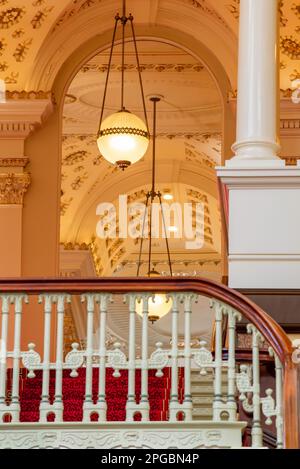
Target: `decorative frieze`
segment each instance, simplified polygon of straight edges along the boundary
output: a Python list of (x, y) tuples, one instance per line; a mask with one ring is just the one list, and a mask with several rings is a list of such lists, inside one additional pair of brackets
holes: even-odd
[(30, 184), (31, 179), (29, 173), (2, 173), (0, 176), (0, 205), (23, 204), (23, 199), (26, 192)]
[(296, 130), (294, 129), (300, 130), (300, 119), (281, 119), (280, 122), (280, 129), (289, 129)]
[(30, 133), (34, 131), (38, 127), (47, 119), (52, 112), (53, 106), (51, 99), (26, 99), (17, 93), (14, 92), (14, 98), (7, 100), (1, 104), (0, 113), (0, 139), (26, 139)]
[(39, 100), (46, 99), (46, 100), (50, 99), (54, 102), (54, 97), (51, 91), (45, 91), (41, 90), (37, 91), (18, 91), (16, 90), (12, 91), (6, 90), (6, 99), (9, 100)]
[(25, 157), (0, 157), (0, 167), (7, 167), (5, 168), (12, 167), (25, 168), (27, 165), (29, 161), (29, 158)]

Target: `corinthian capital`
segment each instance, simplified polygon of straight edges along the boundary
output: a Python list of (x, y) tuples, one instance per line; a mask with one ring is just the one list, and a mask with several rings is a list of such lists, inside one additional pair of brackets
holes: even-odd
[(23, 204), (23, 199), (26, 192), (30, 184), (30, 174), (25, 172), (23, 173), (0, 173), (0, 205)]

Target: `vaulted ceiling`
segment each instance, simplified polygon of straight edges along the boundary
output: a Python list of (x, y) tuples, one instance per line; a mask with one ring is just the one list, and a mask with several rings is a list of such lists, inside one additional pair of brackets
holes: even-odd
[[(184, 240), (170, 239), (174, 273), (189, 272), (195, 274), (201, 272), (214, 278), (220, 273), (221, 231), (214, 166), (221, 163), (222, 115), (221, 99), (215, 83), (205, 65), (180, 48), (158, 41), (147, 40), (138, 42), (140, 64), (146, 98), (154, 93), (163, 97), (158, 106), (157, 128), (158, 132), (157, 149), (157, 189), (173, 194), (174, 201), (181, 204), (203, 202), (205, 212), (204, 245), (201, 250), (187, 252)], [(95, 235), (97, 222), (96, 207), (100, 202), (112, 202), (118, 208), (118, 194), (127, 194), (129, 202), (145, 202), (146, 192), (150, 190), (152, 146), (143, 159), (123, 172), (107, 163), (100, 155), (96, 142), (96, 137), (107, 69), (108, 51), (104, 51), (83, 65), (71, 83), (66, 96), (63, 112), (63, 142), (61, 220), (61, 238), (67, 249), (74, 247), (74, 242), (80, 245), (90, 245), (98, 274), (103, 275), (136, 275), (139, 245), (137, 241), (116, 239), (100, 240)], [(143, 117), (142, 102), (138, 81), (137, 66), (132, 43), (126, 44), (125, 84), (125, 105), (131, 111)], [(105, 111), (105, 115), (120, 110), (121, 63), (120, 49), (116, 47), (109, 84)], [(168, 272), (165, 242), (162, 238), (153, 242), (153, 258), (160, 272)], [(152, 127), (152, 104), (146, 99), (150, 130)], [(143, 260), (149, 247), (145, 241)], [(141, 273), (146, 272), (143, 266)]]
[[(113, 0), (0, 0), (0, 78), (4, 79), (9, 90), (34, 90), (38, 88), (49, 91), (57, 71), (69, 53), (98, 30), (99, 34), (105, 28), (109, 28), (108, 21), (122, 2)], [(176, 21), (168, 11), (172, 11), (183, 22), (194, 18), (194, 28), (201, 32), (201, 24), (196, 18), (205, 18), (215, 36), (215, 41), (202, 35), (203, 42), (210, 41), (210, 48), (225, 61), (230, 57), (223, 51), (226, 42), (235, 57), (237, 37), (239, 10), (239, 0), (153, 0), (128, 0), (129, 7), (134, 13), (138, 23), (174, 25)], [(281, 88), (287, 90), (291, 85), (291, 81), (299, 76), (300, 43), (299, 30), (300, 4), (295, 0), (280, 0), (281, 52)], [(77, 32), (76, 37), (69, 37), (73, 25)], [(88, 23), (98, 18), (93, 27)], [(37, 78), (38, 71), (43, 76)], [(192, 26), (190, 33), (195, 34)], [(223, 44), (219, 41), (223, 35)]]
[[(158, 184), (160, 189), (173, 191), (181, 202), (187, 201), (190, 193), (207, 200), (212, 226), (207, 226), (207, 239), (200, 266), (202, 261), (220, 262), (220, 222), (217, 204), (217, 189), (214, 166), (220, 162), (222, 138), (221, 103), (219, 92), (213, 78), (215, 70), (208, 70), (205, 57), (196, 57), (187, 48), (147, 39), (139, 42), (146, 95), (157, 93), (164, 95), (159, 109), (158, 168)], [(95, 137), (107, 62), (107, 49), (102, 45), (83, 61), (78, 59), (78, 69), (68, 89), (63, 111), (61, 238), (64, 243), (91, 243), (96, 263), (103, 246), (91, 241), (95, 226), (95, 208), (99, 201), (115, 201), (120, 191), (133, 196), (148, 188), (151, 171), (151, 147), (143, 160), (122, 175), (102, 159), (96, 146)], [(121, 6), (121, 0), (0, 0), (0, 79), (4, 80), (10, 98), (14, 91), (50, 92), (60, 71), (71, 56), (74, 63), (79, 48), (93, 38), (110, 37), (114, 14)], [(232, 96), (236, 96), (239, 10), (239, 0), (127, 0), (128, 8), (133, 12), (140, 36), (144, 28), (167, 28), (187, 34), (209, 50), (220, 64), (231, 88)], [(280, 85), (285, 97), (289, 95), (293, 80), (300, 79), (300, 3), (296, 0), (280, 0)], [(120, 245), (107, 248), (112, 253), (104, 257), (104, 265), (98, 265), (99, 271), (127, 273), (136, 254), (136, 246), (124, 246)], [(141, 111), (137, 88), (136, 69), (132, 54), (129, 50), (126, 66), (128, 94), (131, 110), (140, 115)], [(113, 65), (111, 92), (108, 104), (108, 111), (117, 110), (120, 58), (117, 51)], [(176, 246), (178, 262), (190, 261), (182, 256), (180, 247)], [(186, 263), (187, 268), (197, 269), (197, 265)], [(148, 105), (149, 118), (151, 122), (151, 110)], [(213, 238), (209, 243), (209, 229)], [(157, 246), (158, 258), (161, 247)]]

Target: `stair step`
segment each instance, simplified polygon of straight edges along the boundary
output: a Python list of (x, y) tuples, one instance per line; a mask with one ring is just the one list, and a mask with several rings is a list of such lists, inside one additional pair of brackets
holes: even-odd
[(195, 408), (193, 411), (193, 420), (196, 417), (200, 418), (201, 417), (208, 417), (212, 418), (213, 413), (211, 408), (203, 407), (205, 408)]
[(213, 401), (213, 396), (193, 396), (192, 398), (193, 406), (196, 407), (206, 405), (212, 405)]

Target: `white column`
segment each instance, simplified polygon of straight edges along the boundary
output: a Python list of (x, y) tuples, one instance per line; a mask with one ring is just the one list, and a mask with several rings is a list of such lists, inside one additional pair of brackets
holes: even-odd
[(284, 162), (278, 158), (277, 154), (280, 149), (277, 136), (278, 105), (277, 101), (278, 93), (278, 8), (278, 0), (240, 0), (240, 9), (239, 51), (238, 82), (237, 125), (237, 140), (233, 147), (236, 156), (226, 163), (228, 167), (235, 166), (239, 167), (248, 166), (257, 167), (284, 166)]

